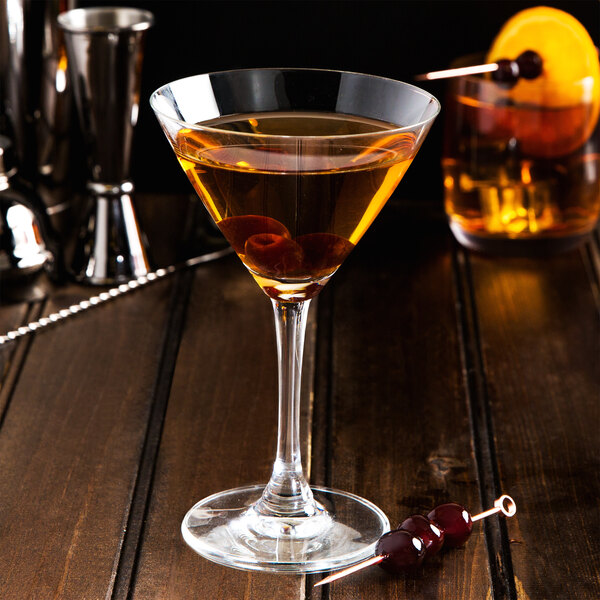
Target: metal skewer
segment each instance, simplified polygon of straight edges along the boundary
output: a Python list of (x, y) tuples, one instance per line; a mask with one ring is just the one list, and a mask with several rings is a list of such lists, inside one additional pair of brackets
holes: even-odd
[[(501, 512), (507, 517), (513, 517), (516, 513), (516, 504), (510, 496), (503, 495), (494, 501), (494, 507), (475, 515), (471, 517), (471, 521), (475, 522)], [(377, 564), (388, 558), (387, 554), (374, 556), (345, 569), (337, 572), (317, 582), (313, 587), (317, 587), (334, 581), (370, 566)]]

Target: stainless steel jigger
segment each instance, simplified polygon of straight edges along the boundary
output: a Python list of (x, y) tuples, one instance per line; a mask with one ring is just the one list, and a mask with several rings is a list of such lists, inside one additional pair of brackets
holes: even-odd
[(58, 15), (58, 22), (65, 34), (68, 65), (83, 134), (87, 149), (90, 172), (87, 186), (88, 204), (71, 266), (75, 278), (83, 283), (104, 284), (123, 282), (145, 275), (151, 269), (132, 200), (133, 184), (129, 179), (129, 172), (133, 133), (138, 117), (142, 59), (145, 33), (153, 25), (153, 15), (148, 11), (129, 8), (76, 8)]

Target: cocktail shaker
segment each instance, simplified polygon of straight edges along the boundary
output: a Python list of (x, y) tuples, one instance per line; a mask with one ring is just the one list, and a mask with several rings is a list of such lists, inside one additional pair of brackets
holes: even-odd
[(11, 139), (0, 135), (0, 302), (8, 296), (5, 284), (19, 285), (36, 274), (44, 267), (59, 280), (62, 275), (62, 249), (51, 226), (45, 206), (32, 186), (17, 176), (17, 163)]
[(57, 26), (56, 19), (61, 10), (66, 10), (74, 5), (74, 0), (0, 0), (0, 133), (10, 138), (21, 175), (32, 183), (48, 175), (56, 184), (63, 184), (68, 176), (69, 160), (71, 113), (71, 100), (62, 33)]
[(75, 6), (75, 0), (0, 0), (0, 134), (11, 139), (12, 153), (21, 178), (34, 187), (44, 204), (57, 233), (66, 237), (72, 230), (72, 217), (75, 204), (73, 192), (83, 183), (78, 177), (83, 165), (80, 138), (72, 136), (75, 117), (62, 32), (56, 21), (58, 14)]

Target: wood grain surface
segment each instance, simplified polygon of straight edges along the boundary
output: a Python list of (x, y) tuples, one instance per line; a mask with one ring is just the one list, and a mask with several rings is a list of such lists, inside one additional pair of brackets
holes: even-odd
[[(0, 588), (4, 598), (103, 598), (110, 594), (148, 418), (157, 364), (157, 355), (168, 314), (169, 282), (161, 282), (139, 295), (133, 295), (84, 315), (73, 318), (36, 336), (21, 367), (2, 424), (0, 447), (2, 482), (0, 486), (0, 516), (3, 550), (0, 554)], [(46, 306), (49, 312), (70, 305), (82, 297), (81, 291), (69, 287), (59, 290)]]
[(508, 523), (516, 581), (522, 598), (594, 598), (599, 592), (600, 524), (598, 506), (600, 494), (600, 401), (600, 326), (598, 311), (582, 259), (584, 249), (543, 261), (513, 259), (500, 262), (481, 258), (472, 258), (472, 269), (489, 397), (495, 426), (499, 467), (507, 489), (520, 501), (519, 515)]
[[(304, 362), (302, 424), (303, 455), (311, 481), (363, 495), (382, 507), (394, 526), (411, 514), (428, 512), (435, 504), (453, 499), (477, 513), (501, 493), (510, 493), (518, 503), (518, 515), (507, 522), (497, 517), (477, 526), (465, 547), (441, 553), (412, 577), (391, 577), (375, 567), (323, 588), (311, 588), (320, 576), (273, 575), (228, 569), (201, 558), (184, 544), (179, 529), (184, 514), (198, 499), (222, 489), (267, 481), (275, 451), (277, 371), (272, 307), (235, 256), (204, 264), (0, 348), (0, 599), (149, 600), (243, 599), (349, 600), (353, 598), (479, 600), (597, 599), (600, 595), (598, 556), (600, 345), (598, 240), (571, 253), (538, 259), (494, 258), (472, 255), (455, 245), (443, 220), (415, 208), (391, 203), (311, 308)], [(197, 233), (188, 199), (169, 202), (151, 196), (140, 206), (160, 265), (195, 252), (181, 229)], [(42, 299), (0, 304), (0, 325), (4, 332), (98, 291), (71, 284), (42, 286)]]
[(276, 352), (271, 304), (249, 276), (237, 258), (233, 257), (196, 269), (183, 337), (179, 350), (155, 473), (153, 489), (136, 571), (133, 598), (194, 598), (281, 597), (300, 598), (301, 578), (272, 575), (250, 575), (213, 564), (199, 557), (182, 542), (180, 531), (181, 520), (189, 508), (197, 501), (215, 492), (234, 487), (267, 481), (274, 458), (277, 386)]
[[(468, 410), (462, 387), (461, 363), (455, 311), (450, 241), (441, 227), (398, 215), (389, 206), (355, 254), (337, 275), (333, 313), (332, 352), (332, 401), (331, 461), (332, 485), (367, 497), (384, 509), (394, 528), (412, 513), (428, 513), (436, 504), (453, 500), (478, 511), (476, 475), (472, 452)], [(376, 567), (360, 576), (332, 584), (331, 598), (484, 598), (489, 587), (483, 536), (480, 528), (462, 550), (440, 554), (413, 577), (392, 578)], [(377, 268), (385, 260), (386, 269)]]

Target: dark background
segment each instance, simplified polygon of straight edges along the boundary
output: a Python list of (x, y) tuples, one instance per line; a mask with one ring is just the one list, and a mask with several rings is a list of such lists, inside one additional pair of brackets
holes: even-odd
[[(415, 74), (446, 68), (453, 59), (462, 55), (487, 50), (503, 23), (520, 9), (541, 4), (564, 9), (584, 23), (598, 46), (600, 26), (600, 2), (593, 0), (552, 2), (506, 1), (382, 0), (372, 1), (265, 1), (197, 0), (102, 2), (77, 2), (79, 6), (106, 5), (134, 6), (150, 10), (155, 16), (155, 26), (148, 32), (142, 83), (142, 103), (134, 146), (132, 174), (137, 190), (147, 192), (187, 192), (191, 189), (153, 115), (148, 103), (151, 92), (171, 80), (209, 71), (251, 67), (308, 67), (348, 70), (379, 75), (411, 82)], [(399, 187), (396, 196), (442, 205), (440, 160), (443, 110), (419, 154)], [(419, 84), (443, 101), (444, 82)]]

